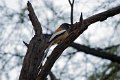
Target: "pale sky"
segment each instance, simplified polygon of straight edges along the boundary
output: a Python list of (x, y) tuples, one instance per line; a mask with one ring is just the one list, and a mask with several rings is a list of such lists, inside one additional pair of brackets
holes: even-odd
[[(92, 46), (97, 46), (95, 45), (94, 44), (101, 42), (101, 40), (108, 39), (113, 33), (113, 28), (111, 27), (106, 28), (105, 26), (107, 26), (107, 24), (98, 22), (96, 23), (89, 26), (89, 27), (84, 33), (84, 36), (89, 37), (90, 35), (90, 43), (94, 45)], [(79, 13), (83, 12), (83, 16), (85, 19), (88, 15), (86, 14), (91, 11), (91, 13), (88, 14), (92, 14), (92, 12), (93, 8), (98, 5), (105, 0), (84, 0), (80, 2), (82, 4), (79, 4), (79, 2), (79, 0), (75, 0), (77, 3), (78, 1), (78, 3), (75, 4), (75, 8), (74, 12), (78, 12)], [(17, 0), (5, 0), (5, 1), (7, 5), (7, 7), (11, 8), (16, 11), (20, 11), (18, 10), (22, 7), (25, 7), (27, 3), (28, 0), (20, 0), (20, 2), (22, 2), (21, 6), (18, 5), (19, 1)], [(70, 7), (67, 0), (53, 0), (55, 5), (59, 7), (60, 6), (61, 6), (61, 10), (62, 9), (69, 12), (70, 8)], [(16, 76), (20, 76), (19, 75), (18, 71), (21, 70), (17, 67), (16, 69), (13, 69), (9, 75), (11, 76), (10, 79), (11, 80), (16, 80)], [(31, 0), (34, 7), (36, 5), (43, 6), (42, 1), (43, 0)], [(79, 42), (79, 43), (83, 44), (85, 43), (81, 40), (83, 39), (80, 39), (83, 35), (82, 35), (74, 42)], [(84, 54), (82, 55), (77, 55), (74, 57), (77, 61), (77, 57), (78, 58), (82, 56), (83, 58)], [(74, 20), (75, 18), (74, 22), (75, 21), (79, 20), (77, 19), (79, 15), (74, 15)], [(62, 64), (62, 59), (57, 60), (61, 62), (59, 63)], [(86, 64), (82, 63), (81, 62), (81, 66), (83, 66)], [(5, 79), (2, 75), (2, 80), (6, 80)], [(87, 65), (92, 67), (89, 63)], [(105, 10), (99, 10), (101, 11), (97, 11), (100, 12)], [(100, 60), (99, 58), (99, 60), (94, 63), (96, 63)], [(84, 77), (83, 80), (85, 80)], [(110, 20), (109, 18), (108, 21)], [(60, 24), (55, 24), (58, 25)], [(104, 43), (103, 45), (105, 46)], [(85, 12), (85, 16), (84, 14)], [(75, 62), (77, 62), (76, 60)], [(60, 67), (62, 67), (61, 65)], [(72, 70), (71, 72), (73, 72)], [(48, 13), (49, 15), (49, 12)]]

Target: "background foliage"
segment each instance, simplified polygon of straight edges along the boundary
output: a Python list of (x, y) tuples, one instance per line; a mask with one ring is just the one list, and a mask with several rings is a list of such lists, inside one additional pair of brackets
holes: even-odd
[[(22, 61), (27, 49), (23, 42), (24, 41), (28, 43), (34, 34), (30, 21), (28, 18), (28, 12), (26, 6), (27, 1), (25, 0), (15, 0), (11, 1), (7, 0), (0, 0), (0, 53), (0, 80), (14, 80), (18, 79), (19, 74), (21, 67)], [(116, 80), (120, 78), (120, 71), (119, 73), (120, 68), (119, 64), (111, 62), (107, 60), (96, 57), (95, 56), (87, 55), (83, 52), (79, 52), (71, 47), (69, 47), (69, 48), (65, 50), (63, 54), (58, 60), (52, 69), (52, 70), (57, 77), (58, 79), (63, 80), (95, 80), (99, 79), (104, 80), (108, 79), (109, 80)], [(104, 51), (109, 52), (113, 54), (120, 55), (120, 46), (119, 48), (120, 40), (120, 26), (120, 15), (116, 15), (116, 16), (110, 18), (103, 22), (99, 22), (92, 25), (74, 42), (88, 46), (92, 48), (100, 48)], [(33, 3), (34, 9), (42, 25), (43, 31), (46, 34), (50, 34), (55, 30), (56, 26), (58, 26), (62, 23), (66, 22), (70, 23), (70, 6), (67, 0), (38, 0), (31, 0), (32, 5)], [(75, 0), (74, 9), (74, 22), (78, 21), (78, 18), (81, 12), (83, 12), (83, 17), (86, 18), (92, 15), (111, 8), (120, 5), (119, 0)], [(50, 49), (51, 52), (54, 47), (54, 46)]]

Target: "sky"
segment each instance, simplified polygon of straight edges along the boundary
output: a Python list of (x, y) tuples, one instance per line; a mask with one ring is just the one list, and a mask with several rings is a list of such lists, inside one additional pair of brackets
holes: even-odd
[[(89, 38), (90, 42), (88, 43), (93, 44), (93, 47), (97, 46), (96, 45), (96, 43), (100, 43), (102, 41), (109, 39), (113, 33), (113, 28), (109, 26), (108, 28), (103, 27), (111, 24), (110, 23), (106, 24), (105, 23), (97, 22), (97, 23), (90, 25), (88, 29), (85, 31), (83, 35), (82, 35), (76, 40), (74, 41), (82, 44), (84, 44), (84, 41), (80, 38), (84, 36), (87, 38)], [(74, 22), (76, 22), (77, 21), (79, 17), (78, 17), (81, 12), (83, 13), (83, 17), (84, 19), (94, 14), (96, 14), (96, 13), (92, 13), (92, 10), (99, 5), (101, 5), (99, 4), (105, 0), (86, 0), (78, 1), (80, 0), (75, 0), (76, 2), (74, 11), (75, 13), (74, 18)], [(19, 12), (20, 9), (25, 7), (27, 3), (28, 0), (19, 0), (21, 1), (15, 0), (4, 0), (6, 4), (6, 6), (18, 12)], [(61, 10), (65, 10), (63, 11), (68, 12), (70, 11), (70, 5), (69, 5), (67, 0), (53, 0), (53, 4), (58, 7), (61, 7)], [(12, 70), (9, 75), (11, 76), (10, 79), (11, 80), (15, 80), (17, 75), (18, 77), (18, 71), (20, 71), (20, 67), (16, 67), (18, 68)], [(37, 5), (41, 7), (45, 7), (44, 6), (41, 0), (29, 0), (31, 1), (33, 6), (35, 7)], [(29, 35), (29, 39), (25, 41), (29, 41), (32, 36), (31, 37), (31, 33), (30, 36), (29, 33), (25, 30), (22, 32), (24, 33)], [(102, 46), (104, 47), (108, 45), (106, 44), (98, 44), (98, 47)], [(84, 54), (80, 56), (78, 55), (75, 56), (76, 59), (82, 56), (83, 58)], [(51, 15), (51, 14), (48, 10), (47, 13), (49, 18)], [(97, 12), (97, 13), (103, 11), (105, 10), (103, 9), (102, 9)], [(62, 59), (59, 59), (60, 63), (59, 64), (62, 64)], [(3, 75), (1, 80), (6, 80)], [(53, 31), (55, 30), (55, 27), (52, 27)], [(106, 22), (109, 21), (110, 21), (111, 17), (109, 20), (108, 18)], [(82, 63), (81, 66), (83, 66), (86, 64)], [(87, 65), (90, 66), (89, 62)], [(21, 3), (19, 6), (18, 3)], [(32, 35), (34, 34), (31, 31)], [(57, 26), (61, 23), (55, 25), (57, 25)], [(8, 31), (10, 30), (8, 27)], [(42, 21), (41, 18), (40, 21)], [(97, 62), (98, 61), (94, 62), (97, 63)], [(102, 42), (105, 43), (107, 42)], [(78, 61), (73, 61), (76, 62)], [(44, 9), (46, 8), (42, 8)], [(45, 30), (44, 32), (46, 32)], [(21, 48), (20, 50), (22, 50)], [(26, 51), (25, 49), (24, 51)], [(88, 56), (90, 56), (89, 54)], [(57, 64), (59, 63), (55, 63)], [(62, 67), (61, 65), (60, 67)], [(72, 70), (71, 72), (73, 72)], [(85, 80), (84, 78), (83, 80)], [(1, 2), (2, 0), (0, 1)], [(37, 13), (37, 10), (36, 11)], [(44, 13), (43, 14), (44, 16)], [(91, 67), (92, 69), (92, 66)]]

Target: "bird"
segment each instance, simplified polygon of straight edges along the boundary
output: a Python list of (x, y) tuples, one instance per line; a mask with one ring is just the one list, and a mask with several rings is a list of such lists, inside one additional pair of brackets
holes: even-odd
[(69, 30), (71, 26), (71, 25), (67, 23), (64, 23), (62, 24), (55, 30), (47, 43), (47, 50), (46, 48), (44, 57), (45, 58), (51, 46), (57, 43), (57, 44), (66, 38), (69, 34)]
[(42, 64), (45, 58), (46, 58), (47, 54), (48, 53), (51, 46), (57, 43), (57, 44), (66, 38), (69, 34), (69, 30), (71, 26), (71, 25), (67, 23), (64, 23), (62, 24), (55, 30), (47, 43), (47, 49), (46, 49), (42, 60)]
[(60, 25), (55, 31), (52, 35), (48, 42), (48, 46), (50, 46), (60, 42), (66, 38), (69, 34), (69, 29), (71, 25), (67, 23), (64, 23)]

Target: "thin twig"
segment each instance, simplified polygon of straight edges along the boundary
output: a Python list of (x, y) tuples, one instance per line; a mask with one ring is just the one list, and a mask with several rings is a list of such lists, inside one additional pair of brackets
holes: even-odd
[(49, 75), (51, 79), (52, 80), (58, 80), (54, 74), (52, 74), (54, 73), (50, 71)]
[(29, 44), (27, 44), (24, 40), (23, 42), (28, 49)]
[(73, 25), (73, 17), (74, 5), (74, 0), (72, 2), (69, 0), (68, 0), (71, 7), (71, 14), (70, 15), (71, 25)]
[(79, 22), (82, 21), (83, 17), (81, 17), (82, 15), (82, 11), (80, 15)]

